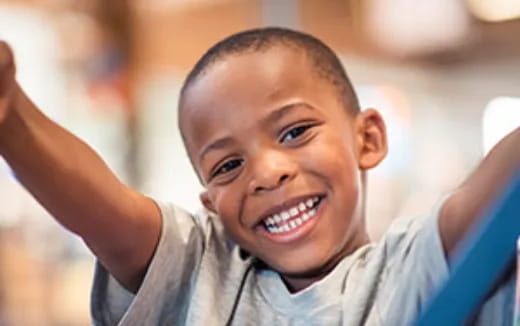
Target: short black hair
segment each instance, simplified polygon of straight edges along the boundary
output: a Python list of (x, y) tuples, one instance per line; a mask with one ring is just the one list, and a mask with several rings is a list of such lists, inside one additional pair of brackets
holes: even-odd
[(304, 51), (304, 52), (311, 60), (312, 64), (319, 76), (324, 78), (336, 87), (343, 102), (349, 112), (356, 113), (360, 110), (357, 96), (343, 66), (334, 51), (323, 42), (315, 37), (305, 33), (285, 28), (273, 27), (266, 27), (247, 30), (234, 34), (213, 45), (198, 61), (190, 72), (185, 80), (181, 90), (179, 106), (181, 106), (184, 94), (188, 87), (208, 70), (211, 65), (221, 60), (230, 55), (241, 54), (248, 52), (258, 52), (265, 51), (276, 45), (288, 46), (292, 46)]

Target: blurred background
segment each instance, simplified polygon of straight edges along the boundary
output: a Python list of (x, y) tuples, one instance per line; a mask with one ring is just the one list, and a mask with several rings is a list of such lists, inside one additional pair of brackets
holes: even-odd
[[(390, 152), (385, 162), (369, 175), (368, 225), (372, 238), (376, 241), (396, 216), (428, 214), (434, 204), (463, 181), (493, 144), (520, 123), (520, 0), (447, 0), (425, 1), (399, 0), (119, 0), (0, 0), (0, 38), (9, 42), (14, 49), (18, 67), (18, 81), (45, 113), (78, 135), (101, 153), (111, 167), (126, 183), (160, 200), (172, 201), (190, 210), (197, 210), (200, 187), (186, 157), (176, 126), (177, 99), (183, 79), (193, 64), (212, 44), (230, 34), (248, 28), (270, 25), (289, 27), (309, 32), (325, 41), (339, 54), (359, 93), (362, 106), (380, 108), (388, 124)], [(25, 192), (4, 162), (0, 160), (0, 325), (89, 325), (89, 294), (94, 260), (80, 239), (66, 232)]]

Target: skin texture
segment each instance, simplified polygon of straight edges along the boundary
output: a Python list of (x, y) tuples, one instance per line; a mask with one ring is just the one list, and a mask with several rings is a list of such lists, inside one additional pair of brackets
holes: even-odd
[[(182, 105), (181, 123), (187, 144), (188, 152), (207, 190), (201, 197), (205, 206), (220, 216), (228, 232), (239, 246), (281, 273), (290, 289), (299, 290), (325, 275), (344, 257), (369, 241), (364, 224), (363, 172), (380, 162), (387, 153), (384, 122), (376, 110), (368, 110), (354, 116), (345, 108), (336, 88), (325, 79), (318, 77), (304, 54), (280, 47), (274, 47), (264, 52), (242, 54), (228, 57), (216, 63), (187, 89)], [(315, 226), (306, 235), (288, 243), (273, 242), (258, 225), (267, 210), (297, 198), (304, 198), (313, 195), (323, 196)]]
[(15, 70), (14, 59), (12, 53), (8, 47), (6, 43), (0, 41), (0, 124), (4, 121), (7, 116), (14, 98), (14, 94), (16, 86), (15, 77)]
[(477, 168), (463, 184), (457, 189), (453, 193), (446, 201), (440, 216), (439, 225), (440, 233), (446, 255), (449, 258), (465, 235), (467, 231), (471, 226), (501, 193), (505, 184), (507, 184), (515, 172), (520, 173), (520, 126), (501, 140), (482, 161)]
[(16, 173), (17, 178), (34, 197), (40, 203), (67, 229), (79, 235), (113, 276), (128, 289), (135, 292), (140, 285), (158, 241), (161, 228), (161, 221), (159, 211), (153, 200), (133, 190), (120, 182), (98, 155), (85, 143), (46, 117), (29, 99), (15, 81), (15, 67), (12, 54), (5, 43), (0, 42), (0, 154)]
[[(204, 205), (220, 215), (229, 233), (240, 246), (281, 272), (290, 290), (302, 289), (323, 276), (341, 259), (368, 241), (364, 224), (364, 171), (377, 165), (387, 153), (383, 120), (374, 109), (355, 115), (348, 115), (334, 88), (314, 73), (302, 52), (273, 47), (266, 52), (230, 56), (216, 63), (198, 80), (188, 88), (182, 106), (182, 127), (186, 137), (188, 152), (208, 191), (200, 195)], [(15, 67), (12, 54), (7, 45), (0, 41), (0, 153), (29, 192), (66, 228), (82, 237), (110, 273), (128, 289), (135, 292), (139, 288), (160, 237), (161, 219), (154, 201), (122, 184), (89, 146), (47, 118), (29, 99), (15, 81)], [(446, 254), (448, 258), (471, 225), (498, 194), (514, 172), (520, 168), (520, 128), (498, 143), (468, 180), (447, 199), (440, 216), (439, 228)], [(256, 229), (255, 225), (265, 211), (295, 197), (317, 194), (324, 196), (313, 231), (297, 241), (284, 244), (275, 243)], [(227, 142), (220, 142), (201, 159), (201, 152), (217, 139), (228, 136)], [(226, 164), (227, 172), (211, 178), (212, 172)], [(272, 114), (290, 104), (291, 109)]]

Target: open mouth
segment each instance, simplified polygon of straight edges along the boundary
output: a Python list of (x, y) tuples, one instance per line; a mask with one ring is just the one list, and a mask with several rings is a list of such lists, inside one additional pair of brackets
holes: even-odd
[(308, 221), (313, 219), (316, 215), (317, 209), (323, 198), (323, 196), (314, 196), (304, 200), (285, 210), (283, 210), (275, 214), (269, 216), (262, 220), (261, 223), (270, 234), (282, 234), (296, 229)]

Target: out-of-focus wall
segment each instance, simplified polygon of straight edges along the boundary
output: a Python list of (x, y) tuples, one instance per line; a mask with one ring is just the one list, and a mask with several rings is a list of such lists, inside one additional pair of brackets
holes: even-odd
[[(132, 54), (129, 58), (117, 48), (114, 36), (99, 19), (99, 1), (19, 1), (0, 1), (0, 38), (8, 40), (14, 48), (19, 68), (18, 80), (44, 112), (84, 139), (100, 153), (119, 177), (126, 182), (136, 181), (139, 190), (159, 200), (172, 201), (193, 212), (200, 207), (198, 195), (202, 189), (186, 157), (177, 126), (176, 110), (179, 91), (188, 70), (210, 45), (233, 32), (277, 21), (284, 17), (280, 13), (293, 11), (286, 23), (322, 38), (338, 52), (358, 92), (362, 106), (379, 108), (387, 122), (390, 150), (385, 162), (368, 174), (368, 228), (374, 240), (378, 239), (392, 220), (399, 216), (428, 214), (435, 203), (461, 183), (482, 156), (484, 139), (483, 118), (488, 103), (498, 96), (512, 98), (509, 102), (495, 101), (503, 110), (493, 110), (514, 117), (510, 104), (519, 97), (520, 56), (507, 56), (508, 36), (486, 30), (465, 12), (460, 24), (456, 20), (448, 22), (463, 27), (462, 34), (445, 41), (429, 30), (423, 34), (444, 45), (442, 52), (410, 44), (414, 35), (402, 42), (378, 42), (373, 40), (375, 28), (368, 28), (365, 22), (379, 15), (370, 11), (379, 3), (392, 6), (389, 1), (285, 1), (283, 7), (276, 8), (282, 2), (228, 0), (187, 2), (163, 0), (158, 2), (140, 1), (130, 2), (130, 17), (126, 17)], [(94, 259), (80, 240), (63, 229), (24, 191), (3, 161), (0, 170), (0, 325), (89, 325), (88, 300)], [(496, 53), (482, 54), (478, 39), (495, 40)], [(414, 54), (407, 54), (401, 49), (388, 49), (393, 43), (403, 45)], [(413, 1), (399, 0), (396, 5), (414, 7)], [(137, 163), (138, 179), (131, 175), (133, 163)], [(500, 130), (506, 127), (495, 124), (490, 129)], [(457, 4), (453, 12), (465, 9)], [(387, 15), (388, 25), (392, 23), (392, 15)], [(518, 25), (512, 23), (511, 30), (517, 31)]]
[[(116, 96), (83, 69), (83, 57), (91, 55), (100, 35), (96, 35), (96, 23), (84, 13), (45, 7), (41, 4), (29, 5), (20, 2), (0, 2), (0, 39), (7, 41), (13, 49), (16, 59), (18, 81), (36, 104), (52, 119), (62, 124), (84, 139), (100, 153), (119, 176), (126, 180), (125, 166), (124, 111), (120, 109), (120, 102)], [(4, 161), (0, 161), (0, 325), (89, 325), (90, 321), (88, 305), (94, 259), (80, 239), (65, 230), (24, 190)], [(75, 42), (68, 42), (70, 34), (75, 34)], [(78, 48), (78, 44), (85, 44), (85, 48)]]

